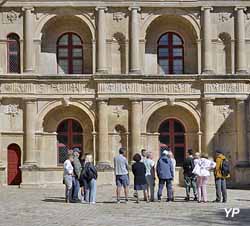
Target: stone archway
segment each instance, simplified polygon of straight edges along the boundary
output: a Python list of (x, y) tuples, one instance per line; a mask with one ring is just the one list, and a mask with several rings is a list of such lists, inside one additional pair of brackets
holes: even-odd
[(145, 41), (145, 72), (148, 74), (160, 74), (161, 72), (159, 65), (158, 49), (158, 41), (161, 36), (165, 33), (169, 32), (177, 34), (183, 41), (183, 48), (184, 52), (183, 59), (183, 65), (184, 63), (183, 72), (185, 74), (194, 74), (198, 72), (200, 65), (198, 65), (198, 49), (197, 41), (199, 38), (199, 30), (188, 16), (184, 16), (176, 14), (166, 14), (161, 16), (155, 15), (147, 20), (149, 21), (144, 25), (145, 35), (144, 33)]
[[(58, 131), (63, 132), (58, 129), (62, 124), (64, 122), (70, 120), (75, 122), (81, 130), (78, 134), (77, 129), (71, 128), (72, 135), (78, 135), (75, 137), (70, 137), (72, 145), (68, 146), (66, 140), (65, 148), (69, 148), (80, 147), (81, 151), (85, 153), (91, 153), (95, 156), (95, 136), (93, 135), (94, 129), (94, 125), (92, 121), (90, 116), (83, 110), (76, 106), (72, 105), (66, 106), (60, 105), (50, 109), (47, 113), (43, 118), (42, 127), (42, 131), (39, 138), (40, 139), (39, 146), (40, 154), (40, 158), (41, 164), (46, 166), (51, 165), (55, 166), (62, 163), (62, 161), (58, 161), (59, 159), (57, 150), (60, 145), (58, 145), (62, 140), (62, 136), (61, 136), (59, 140)], [(73, 139), (81, 139), (78, 144), (74, 141), (73, 143)], [(66, 132), (65, 130), (65, 135), (68, 135), (68, 127)], [(68, 140), (69, 138), (64, 137)], [(62, 133), (59, 134), (62, 135), (64, 134)], [(81, 147), (79, 146), (81, 143)]]
[(182, 133), (184, 134), (184, 142), (182, 142), (185, 149), (191, 148), (195, 151), (200, 151), (201, 144), (200, 121), (197, 121), (197, 117), (194, 113), (183, 106), (177, 104), (173, 105), (170, 105), (158, 103), (158, 107), (155, 107), (153, 111), (146, 117), (144, 119), (145, 125), (145, 129), (144, 146), (153, 151), (156, 159), (158, 158), (160, 153), (160, 145), (159, 138), (161, 125), (168, 120), (172, 120), (180, 122), (183, 127)]

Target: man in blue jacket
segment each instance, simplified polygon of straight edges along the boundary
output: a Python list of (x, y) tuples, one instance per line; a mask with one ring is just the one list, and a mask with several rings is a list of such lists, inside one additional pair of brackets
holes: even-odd
[(172, 182), (173, 178), (174, 180), (174, 175), (172, 162), (170, 158), (168, 156), (168, 151), (166, 150), (164, 151), (163, 151), (162, 155), (158, 161), (157, 166), (157, 173), (159, 180), (159, 181), (158, 200), (160, 201), (162, 196), (162, 192), (165, 184), (166, 182), (167, 192), (167, 197), (168, 195), (167, 201), (173, 201)]

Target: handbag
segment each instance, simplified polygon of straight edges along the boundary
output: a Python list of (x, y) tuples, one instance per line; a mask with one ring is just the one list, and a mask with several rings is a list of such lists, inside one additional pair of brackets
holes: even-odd
[(196, 164), (192, 172), (194, 175), (200, 176), (201, 174), (201, 168), (199, 164)]

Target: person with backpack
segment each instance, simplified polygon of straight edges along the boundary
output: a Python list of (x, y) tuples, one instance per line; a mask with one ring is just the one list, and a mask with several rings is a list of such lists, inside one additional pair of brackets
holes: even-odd
[(194, 165), (193, 150), (191, 149), (190, 148), (187, 152), (187, 157), (184, 161), (183, 166), (184, 182), (186, 190), (186, 194), (185, 201), (190, 201), (190, 193), (191, 189), (193, 190), (194, 200), (195, 201), (197, 201), (197, 192), (196, 179), (197, 179), (195, 174), (193, 174)]
[(85, 195), (85, 201), (91, 204), (95, 204), (96, 202), (96, 182), (98, 175), (97, 170), (93, 163), (93, 159), (91, 154), (86, 154), (85, 160), (85, 164), (82, 173), (82, 180), (84, 181)]
[(207, 187), (208, 179), (210, 175), (210, 171), (215, 168), (216, 165), (214, 161), (208, 159), (208, 155), (206, 154), (202, 154), (200, 159), (197, 159), (195, 162), (195, 166), (192, 173), (196, 175), (197, 177), (198, 196), (198, 201), (199, 203), (204, 202), (205, 204), (208, 200), (207, 195)]
[(226, 203), (227, 201), (227, 192), (226, 183), (226, 179), (230, 177), (229, 163), (225, 156), (220, 150), (216, 150), (216, 155), (215, 159), (216, 163), (215, 172), (215, 177), (216, 195), (216, 200), (213, 202), (221, 202), (221, 198), (222, 198), (222, 202)]

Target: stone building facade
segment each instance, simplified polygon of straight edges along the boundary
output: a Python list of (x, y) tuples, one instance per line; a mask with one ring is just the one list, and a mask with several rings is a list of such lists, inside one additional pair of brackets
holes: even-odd
[[(113, 173), (105, 169), (111, 164), (120, 146), (127, 147), (129, 159), (142, 148), (152, 151), (156, 160), (162, 148), (170, 146), (176, 157), (178, 166), (181, 166), (187, 148), (212, 155), (214, 150), (218, 148), (224, 152), (231, 162), (232, 170), (231, 185), (236, 187), (249, 184), (250, 170), (250, 107), (249, 103), (250, 83), (250, 1), (233, 1), (229, 0), (211, 1), (202, 0), (152, 1), (148, 0), (128, 1), (101, 1), (73, 0), (58, 1), (40, 0), (36, 1), (18, 0), (0, 1), (0, 184), (15, 184), (39, 186), (62, 183), (62, 163), (65, 158), (67, 148), (79, 147), (84, 153), (92, 153), (97, 164), (102, 170), (100, 179), (101, 183), (111, 182)], [(177, 180), (182, 180), (179, 172)]]

